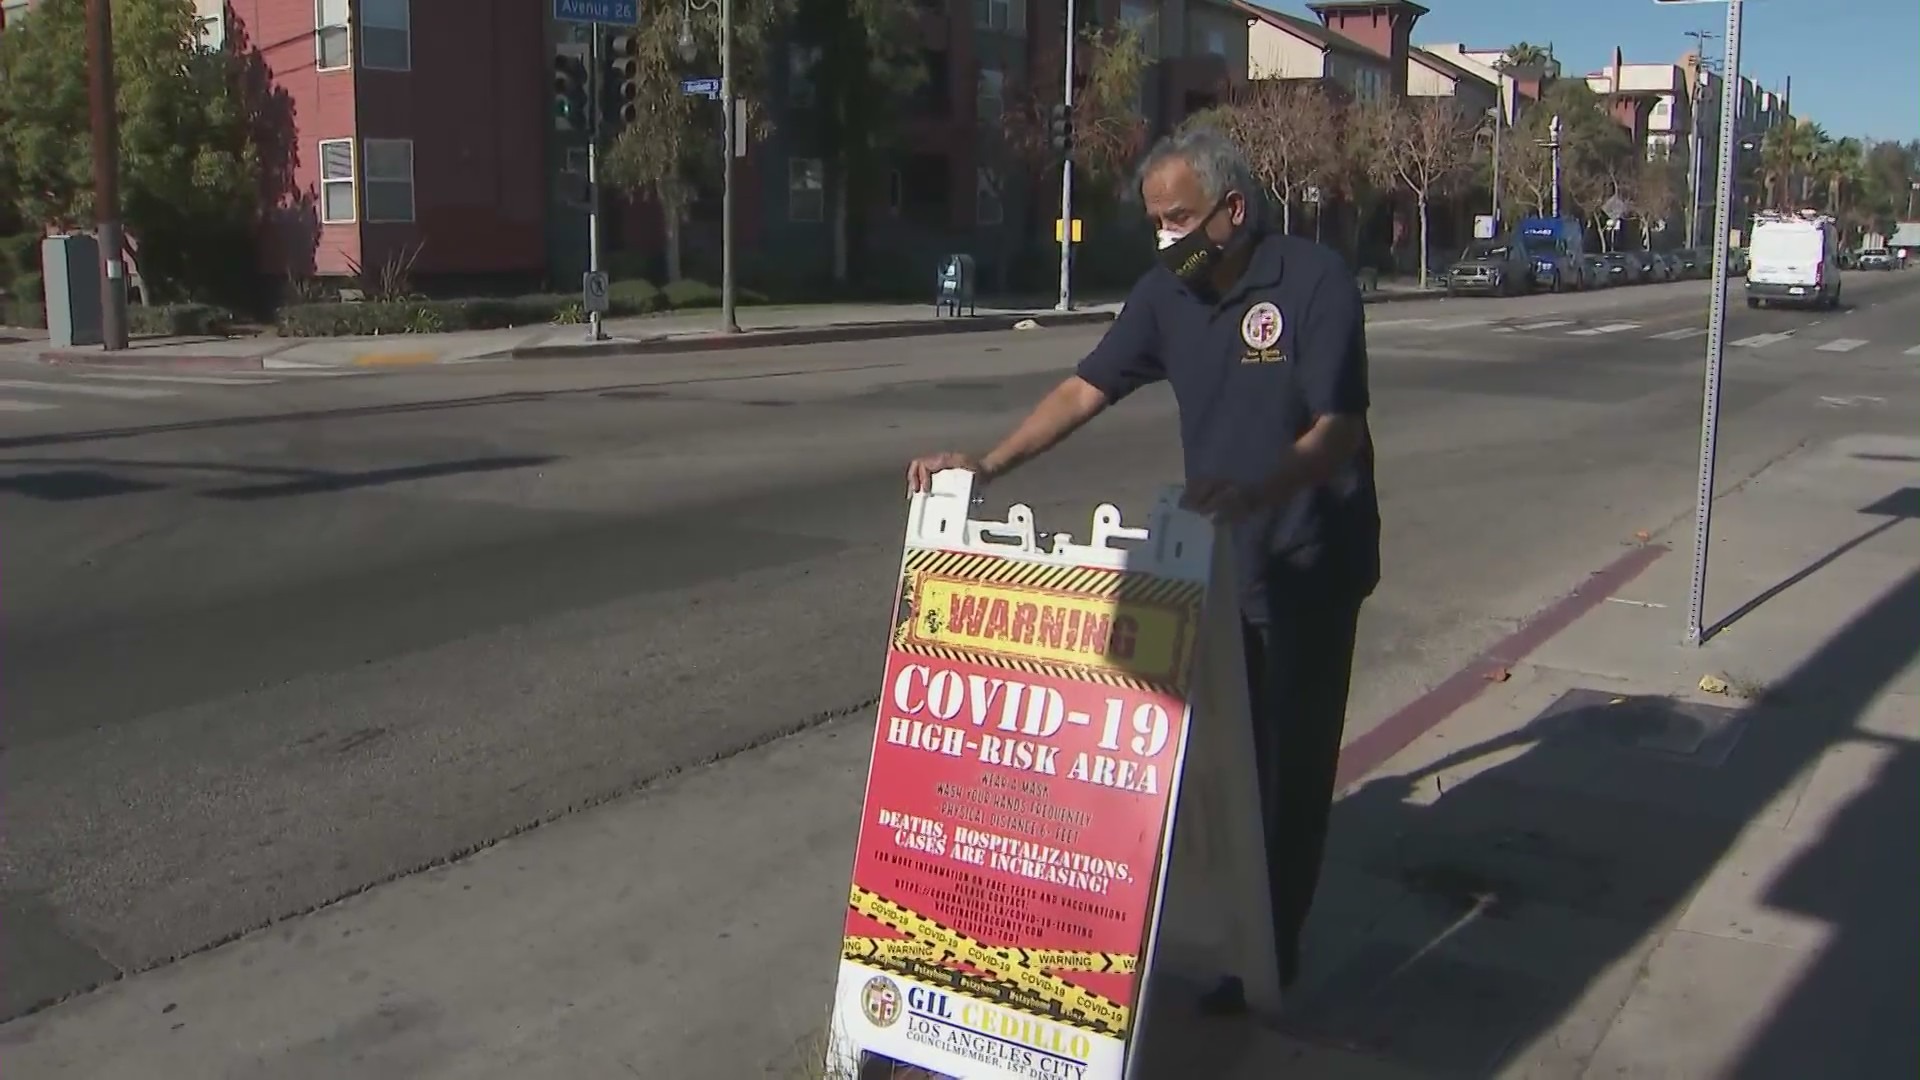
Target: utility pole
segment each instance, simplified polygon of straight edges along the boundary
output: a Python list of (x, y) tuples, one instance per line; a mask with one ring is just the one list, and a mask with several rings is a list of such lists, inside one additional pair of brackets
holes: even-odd
[(86, 10), (89, 44), (89, 83), (95, 223), (103, 276), (101, 325), (103, 350), (123, 351), (128, 345), (124, 244), (118, 193), (118, 139), (110, 0), (87, 0)]
[(1696, 61), (1689, 91), (1690, 113), (1689, 170), (1689, 202), (1687, 216), (1688, 247), (1693, 248), (1699, 245), (1698, 229), (1702, 178), (1702, 164), (1701, 111), (1703, 93), (1709, 84), (1710, 69), (1705, 50), (1707, 41), (1720, 37), (1708, 29), (1687, 31), (1684, 35), (1694, 40)]
[(1501, 132), (1504, 116), (1504, 105), (1495, 105), (1494, 110), (1494, 126), (1492, 150), (1492, 180), (1491, 215), (1494, 219), (1495, 232), (1498, 236), (1501, 222), (1500, 213), (1500, 197), (1501, 183), (1500, 166)]
[(1073, 237), (1073, 129), (1075, 42), (1075, 0), (1066, 0), (1063, 81), (1063, 99), (1064, 135), (1062, 157), (1059, 292), (1056, 310), (1064, 312), (1072, 309), (1071, 268)]

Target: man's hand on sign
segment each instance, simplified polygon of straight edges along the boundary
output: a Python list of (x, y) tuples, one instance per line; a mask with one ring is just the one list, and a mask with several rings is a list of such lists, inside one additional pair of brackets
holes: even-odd
[(933, 474), (950, 469), (962, 469), (974, 472), (977, 484), (984, 484), (992, 475), (975, 456), (957, 452), (943, 452), (917, 457), (910, 463), (907, 473), (909, 493), (918, 493), (928, 489)]

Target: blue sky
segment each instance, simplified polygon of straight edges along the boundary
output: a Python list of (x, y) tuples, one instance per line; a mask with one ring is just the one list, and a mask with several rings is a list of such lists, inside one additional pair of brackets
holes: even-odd
[[(1920, 3), (1915, 0), (1746, 0), (1743, 7), (1742, 72), (1778, 92), (1791, 75), (1793, 112), (1821, 124), (1830, 134), (1906, 140), (1920, 138)], [(1727, 13), (1723, 3), (1657, 4), (1652, 0), (1417, 0), (1431, 10), (1415, 25), (1414, 41), (1462, 41), (1473, 47), (1501, 47), (1521, 40), (1551, 45), (1568, 74), (1594, 71), (1609, 62), (1614, 45), (1622, 48), (1626, 62), (1671, 62), (1694, 44), (1684, 32), (1701, 28), (1722, 34)], [(1255, 0), (1267, 7), (1310, 18), (1306, 0)], [(1725, 43), (1718, 36), (1709, 43), (1709, 56), (1720, 57)]]

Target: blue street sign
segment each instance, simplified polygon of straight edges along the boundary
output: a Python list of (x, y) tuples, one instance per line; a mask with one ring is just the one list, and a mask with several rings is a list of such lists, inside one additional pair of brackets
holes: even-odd
[(553, 18), (557, 21), (627, 25), (638, 25), (638, 0), (553, 0), (552, 8)]
[(694, 96), (704, 96), (711, 99), (720, 97), (721, 85), (721, 80), (717, 78), (688, 78), (682, 80), (682, 92), (687, 95)]

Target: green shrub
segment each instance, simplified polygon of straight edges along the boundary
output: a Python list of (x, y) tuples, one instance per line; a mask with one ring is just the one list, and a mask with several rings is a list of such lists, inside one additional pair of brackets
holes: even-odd
[(30, 303), (43, 303), (45, 298), (44, 293), (44, 278), (39, 272), (25, 272), (13, 278), (12, 283), (0, 289), (7, 294), (9, 299), (19, 302)]
[(721, 294), (719, 289), (704, 282), (687, 279), (667, 283), (661, 291), (667, 307), (676, 310), (718, 307), (721, 302)]
[(619, 310), (624, 313), (643, 314), (659, 310), (666, 304), (661, 291), (647, 280), (614, 280), (609, 284), (608, 295), (610, 309)]
[(7, 326), (40, 329), (46, 328), (46, 318), (44, 305), (37, 300), (11, 299), (0, 301), (0, 326)]
[[(412, 299), (290, 304), (281, 308), (278, 320), (279, 333), (291, 337), (354, 336), (493, 329), (567, 323), (582, 318), (580, 296), (573, 294), (538, 294), (514, 297), (443, 300)], [(607, 317), (623, 318), (672, 309), (712, 308), (719, 305), (719, 290), (706, 283), (684, 279), (659, 290), (645, 280), (613, 281), (609, 287)], [(765, 296), (745, 289), (737, 291), (741, 304), (765, 303)]]
[(42, 271), (40, 251), (41, 235), (37, 233), (24, 233), (10, 236), (0, 236), (0, 287), (30, 275), (37, 278)]
[(226, 333), (232, 322), (232, 313), (214, 305), (191, 303), (183, 303), (148, 307), (136, 305), (128, 308), (128, 329), (132, 335), (197, 336), (220, 335)]

